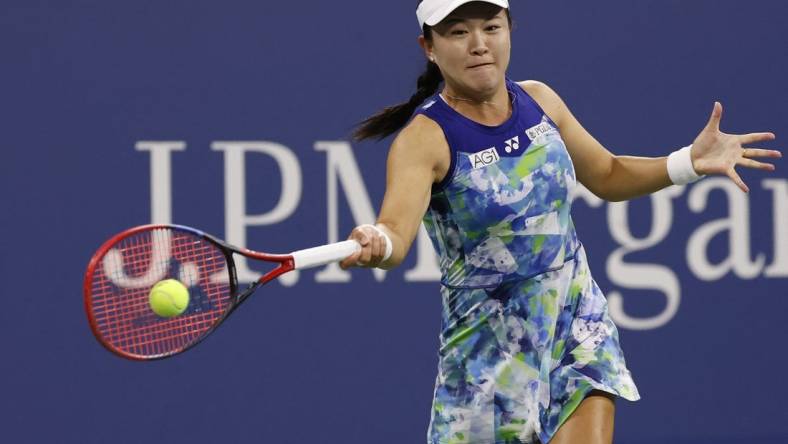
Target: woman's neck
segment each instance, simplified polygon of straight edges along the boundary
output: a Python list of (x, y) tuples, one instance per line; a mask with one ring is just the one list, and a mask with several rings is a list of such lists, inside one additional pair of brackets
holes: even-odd
[(463, 93), (449, 86), (445, 86), (441, 94), (446, 103), (458, 112), (468, 118), (479, 123), (490, 126), (496, 126), (501, 124), (507, 120), (511, 115), (512, 111), (512, 104), (507, 90), (504, 83), (494, 94), (486, 96), (469, 93)]

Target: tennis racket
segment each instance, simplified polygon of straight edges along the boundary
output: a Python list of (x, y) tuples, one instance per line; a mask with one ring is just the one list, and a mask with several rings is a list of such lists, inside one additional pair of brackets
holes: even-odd
[[(165, 358), (189, 349), (200, 342), (215, 329), (260, 286), (292, 270), (316, 267), (340, 260), (359, 250), (360, 246), (354, 239), (284, 254), (268, 254), (232, 246), (215, 237), (193, 228), (177, 225), (145, 225), (132, 228), (117, 234), (102, 245), (90, 260), (84, 279), (84, 304), (92, 331), (101, 344), (110, 351), (122, 357), (134, 360), (151, 360)], [(148, 299), (152, 286), (165, 279), (176, 279), (189, 290), (189, 303), (181, 314), (171, 317), (161, 317), (152, 310)], [(239, 290), (233, 258), (235, 254), (276, 264), (275, 268), (247, 287)]]

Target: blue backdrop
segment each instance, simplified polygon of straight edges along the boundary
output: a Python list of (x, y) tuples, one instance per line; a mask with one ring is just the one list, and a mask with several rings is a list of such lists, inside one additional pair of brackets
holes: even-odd
[[(150, 443), (176, 442), (353, 443), (425, 443), (436, 365), (440, 307), (438, 286), (428, 249), (413, 249), (405, 265), (384, 275), (358, 269), (346, 275), (332, 268), (307, 271), (261, 290), (199, 347), (172, 359), (150, 363), (127, 362), (108, 353), (92, 338), (83, 309), (80, 289), (86, 263), (101, 241), (127, 227), (154, 221), (187, 224), (258, 250), (285, 252), (345, 237), (356, 223), (368, 222), (382, 198), (387, 140), (380, 143), (350, 143), (352, 125), (382, 107), (409, 98), (424, 62), (416, 43), (415, 1), (272, 2), (4, 0), (0, 6), (1, 84), (0, 267), (3, 289), (0, 415), (3, 439), (9, 442)], [(746, 196), (725, 180), (712, 178), (627, 203), (609, 204), (584, 195), (576, 201), (574, 216), (595, 277), (608, 296), (629, 364), (644, 399), (637, 403), (618, 402), (616, 443), (788, 443), (784, 384), (788, 264), (788, 167), (780, 160), (776, 174), (740, 171), (752, 191)], [(655, 0), (596, 2), (514, 1), (512, 79), (541, 79), (558, 91), (585, 127), (615, 154), (660, 156), (691, 142), (706, 122), (716, 99), (724, 103), (723, 132), (774, 131), (779, 139), (765, 146), (779, 149), (788, 131), (784, 108), (788, 100), (788, 3), (772, 0)]]

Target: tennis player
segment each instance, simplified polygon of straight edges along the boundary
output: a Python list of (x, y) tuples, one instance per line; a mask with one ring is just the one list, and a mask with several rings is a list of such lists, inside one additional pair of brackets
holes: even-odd
[[(723, 107), (715, 102), (709, 121), (692, 144), (660, 159), (612, 155), (581, 126), (555, 91), (540, 81), (515, 82), (506, 77), (511, 47), (511, 19), (507, 0), (422, 0), (416, 12), (423, 34), (418, 39), (428, 61), (426, 71), (418, 80), (418, 89), (408, 102), (388, 108), (364, 121), (355, 134), (359, 139), (382, 138), (400, 130), (388, 154), (386, 190), (377, 224), (356, 227), (349, 236), (364, 246), (340, 265), (393, 268), (403, 261), (423, 221), (440, 258), (443, 311), (438, 370), (427, 442), (435, 444), (550, 443), (612, 443), (615, 399), (638, 400), (640, 395), (627, 366), (603, 295), (590, 273), (586, 257), (569, 213), (577, 180), (602, 199), (620, 201), (652, 193), (674, 184), (687, 184), (707, 174), (725, 174), (745, 192), (749, 190), (733, 168), (739, 166), (771, 171), (774, 166), (753, 159), (780, 156), (780, 152), (742, 146), (774, 139), (773, 133), (730, 135), (718, 130)], [(394, 252), (383, 262), (387, 244)]]

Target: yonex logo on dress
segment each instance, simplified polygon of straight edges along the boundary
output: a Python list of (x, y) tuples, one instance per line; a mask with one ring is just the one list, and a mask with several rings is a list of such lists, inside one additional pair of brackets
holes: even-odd
[(500, 158), (495, 147), (492, 147), (485, 150), (475, 153), (468, 155), (471, 164), (474, 169), (484, 167), (498, 162)]
[(519, 146), (519, 136), (515, 136), (514, 138), (510, 139), (505, 142), (506, 146), (505, 145), (505, 150), (507, 153), (511, 153), (513, 149), (514, 150), (518, 150)]
[(553, 127), (546, 122), (542, 122), (526, 130), (526, 134), (531, 141), (535, 140), (536, 138), (553, 130)]

